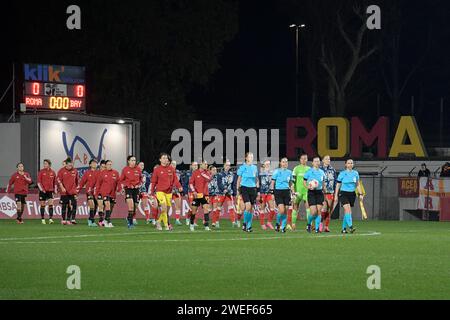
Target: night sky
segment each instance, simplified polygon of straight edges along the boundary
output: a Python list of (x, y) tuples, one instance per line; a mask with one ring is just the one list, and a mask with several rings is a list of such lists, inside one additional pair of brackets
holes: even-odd
[[(19, 68), (25, 62), (83, 65), (87, 66), (88, 113), (132, 116), (149, 109), (155, 114), (167, 100), (168, 108), (181, 117), (185, 114), (193, 115), (189, 120), (203, 120), (207, 123), (246, 128), (285, 127), (285, 118), (295, 116), (295, 32), (287, 27), (292, 23), (305, 23), (308, 27), (302, 31), (300, 41), (300, 116), (311, 116), (312, 82), (308, 67), (315, 66), (313, 77), (317, 83), (315, 119), (330, 115), (326, 75), (319, 62), (321, 29), (335, 31), (337, 27), (335, 19), (336, 1), (277, 0), (267, 1), (129, 1), (126, 8), (118, 1), (72, 2), (80, 5), (82, 12), (82, 31), (70, 31), (65, 28), (67, 0), (22, 4), (13, 3), (10, 10), (2, 10), (2, 50), (0, 88), (2, 94), (10, 79), (12, 61)], [(440, 98), (445, 98), (445, 118), (450, 120), (449, 96), (450, 78), (450, 2), (445, 0), (419, 1), (371, 1), (339, 1), (346, 23), (346, 31), (353, 37), (359, 26), (349, 9), (355, 3), (379, 4), (382, 11), (382, 31), (367, 31), (363, 41), (363, 51), (377, 45), (378, 50), (358, 67), (353, 78), (344, 116), (360, 116), (369, 128), (374, 122), (378, 114), (392, 116), (392, 105), (381, 69), (390, 77), (393, 69), (385, 62), (392, 58), (389, 50), (391, 30), (400, 27), (400, 45), (398, 69), (401, 85), (413, 68), (414, 70), (401, 95), (399, 113), (405, 115), (410, 114), (411, 95), (415, 97), (415, 115), (427, 144), (435, 146), (439, 143), (435, 126), (438, 122)], [(128, 81), (121, 70), (136, 66), (155, 73), (147, 79), (144, 73), (137, 83), (148, 80), (148, 98), (138, 96), (134, 102), (135, 93), (112, 99), (110, 93), (119, 91), (122, 81)], [(336, 36), (336, 46), (329, 51), (343, 51), (336, 65), (340, 67), (348, 55), (343, 40)], [(9, 94), (0, 105), (1, 113), (7, 117), (12, 106)], [(401, 15), (391, 20), (389, 14), (394, 2)], [(120, 55), (116, 60), (112, 51), (116, 46)], [(173, 127), (169, 126), (163, 129), (168, 136)], [(149, 45), (140, 45), (149, 35)], [(196, 34), (191, 40), (189, 30)], [(115, 106), (114, 101), (125, 99)], [(21, 88), (16, 94), (20, 100)], [(450, 136), (447, 125), (446, 136)]]

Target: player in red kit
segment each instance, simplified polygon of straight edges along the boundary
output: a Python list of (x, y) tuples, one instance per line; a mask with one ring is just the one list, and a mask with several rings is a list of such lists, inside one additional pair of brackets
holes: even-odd
[(146, 223), (148, 224), (153, 223), (155, 226), (158, 212), (158, 202), (156, 197), (149, 195), (149, 188), (151, 180), (152, 175), (145, 170), (145, 166), (144, 162), (139, 162), (138, 166), (141, 170), (143, 179), (142, 184), (140, 190), (141, 206), (143, 207), (146, 219)]
[[(101, 159), (100, 164), (100, 168), (99, 172), (97, 176), (97, 180), (96, 184), (94, 188), (94, 195), (97, 200), (97, 207), (95, 210), (96, 212), (98, 207), (99, 222), (98, 226), (103, 226), (104, 216), (104, 210), (103, 199), (102, 195), (99, 194), (98, 179), (99, 175), (102, 171), (106, 170), (106, 161)], [(94, 220), (94, 224), (95, 224), (95, 218)], [(93, 224), (92, 226), (95, 227)]]
[(48, 206), (49, 220), (49, 224), (53, 224), (54, 222), (52, 218), (53, 217), (54, 209), (53, 205), (54, 205), (53, 195), (57, 190), (56, 173), (51, 168), (51, 161), (48, 159), (44, 159), (43, 164), (44, 168), (39, 171), (38, 176), (39, 199), (40, 203), (40, 215), (41, 213), (42, 224), (46, 224), (45, 217), (45, 211), (46, 203)]
[(97, 206), (97, 200), (94, 194), (95, 187), (97, 180), (99, 171), (97, 171), (97, 160), (92, 158), (89, 162), (90, 169), (85, 172), (84, 173), (79, 184), (78, 189), (80, 190), (85, 187), (89, 210), (89, 214), (88, 225), (90, 227), (96, 227), (95, 220), (95, 210)]
[(189, 182), (190, 189), (193, 194), (194, 199), (192, 203), (192, 212), (190, 218), (190, 230), (193, 231), (195, 230), (194, 223), (196, 214), (199, 206), (202, 206), (204, 214), (204, 222), (205, 230), (208, 231), (210, 230), (209, 225), (209, 215), (210, 209), (208, 195), (209, 195), (208, 184), (211, 179), (211, 176), (208, 170), (208, 166), (207, 161), (203, 160), (201, 164), (199, 169), (193, 172)]
[(72, 159), (68, 157), (65, 161), (65, 166), (58, 171), (57, 177), (57, 181), (60, 192), (60, 203), (62, 206), (62, 217), (61, 224), (66, 225), (76, 224), (75, 218), (76, 214), (77, 206), (77, 200), (79, 177), (77, 169), (73, 167)]
[[(185, 173), (185, 174), (181, 176), (181, 180), (180, 182), (182, 185), (184, 193), (188, 195), (188, 205), (189, 207), (188, 212), (186, 215), (186, 225), (189, 226), (190, 224), (190, 216), (192, 212), (191, 204), (194, 200), (193, 196), (191, 191), (190, 193), (189, 181), (192, 175), (192, 173), (198, 169), (198, 163), (195, 161), (193, 161), (190, 166), (190, 170), (186, 172)], [(194, 221), (194, 225), (196, 228), (196, 221)]]
[(128, 208), (128, 213), (127, 222), (128, 228), (134, 228), (133, 220), (133, 216), (136, 210), (137, 206), (139, 202), (139, 190), (142, 183), (142, 174), (140, 169), (136, 163), (136, 157), (132, 155), (127, 157), (127, 161), (128, 165), (123, 168), (120, 178), (119, 182), (121, 191), (125, 193), (126, 197), (126, 201)]
[(162, 153), (160, 156), (160, 166), (156, 167), (153, 171), (149, 191), (152, 195), (155, 194), (159, 204), (161, 208), (161, 213), (156, 225), (158, 230), (162, 230), (161, 222), (165, 223), (165, 230), (171, 230), (168, 219), (168, 210), (171, 205), (172, 201), (172, 192), (175, 187), (180, 193), (184, 192), (176, 174), (175, 168), (171, 166), (168, 154)]
[(22, 216), (26, 202), (25, 200), (28, 193), (28, 188), (32, 181), (31, 177), (29, 173), (24, 171), (24, 166), (21, 162), (16, 165), (17, 171), (12, 175), (10, 179), (7, 187), (6, 192), (7, 193), (11, 192), (12, 186), (14, 190), (15, 198), (17, 209), (17, 224), (23, 224)]
[(119, 180), (120, 176), (118, 172), (112, 168), (112, 161), (107, 159), (106, 164), (106, 170), (99, 172), (97, 186), (99, 189), (98, 193), (103, 197), (104, 208), (106, 213), (105, 220), (103, 224), (104, 227), (113, 227), (111, 220), (112, 207), (111, 205), (112, 201), (116, 198), (116, 195), (120, 188), (119, 184)]
[[(179, 193), (175, 186), (174, 189), (172, 193), (172, 200), (175, 206), (175, 216), (176, 220), (175, 223), (177, 225), (182, 225), (181, 220), (180, 222), (182, 203), (182, 197), (180, 191)], [(178, 180), (179, 182), (181, 178), (181, 173), (180, 171), (176, 169), (177, 164), (175, 160), (171, 161), (171, 165), (174, 169)]]

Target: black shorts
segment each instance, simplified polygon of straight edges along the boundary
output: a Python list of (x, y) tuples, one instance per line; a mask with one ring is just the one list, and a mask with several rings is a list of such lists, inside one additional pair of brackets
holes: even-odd
[(275, 201), (277, 205), (282, 205), (289, 206), (291, 203), (291, 193), (289, 189), (281, 190), (279, 190), (275, 189), (274, 192)]
[(202, 198), (197, 198), (193, 200), (192, 205), (192, 206), (197, 207), (201, 207), (199, 206), (205, 205), (209, 203), (207, 197), (200, 197)]
[(23, 203), (21, 204), (26, 204), (26, 195), (15, 194), (15, 201), (18, 202)]
[(104, 201), (107, 201), (111, 203), (113, 202), (113, 200), (111, 196), (105, 196), (101, 199)]
[(139, 189), (135, 189), (127, 188), (125, 190), (126, 199), (132, 199), (135, 204), (139, 203)]
[(322, 205), (323, 205), (324, 199), (324, 195), (322, 190), (308, 190), (308, 199), (307, 197), (308, 204), (309, 206)]
[(339, 200), (343, 207), (343, 205), (345, 205), (349, 204), (352, 207), (354, 207), (355, 202), (356, 198), (356, 193), (354, 192), (340, 191), (339, 196)]
[(244, 203), (246, 203), (250, 202), (253, 206), (256, 202), (257, 195), (257, 191), (256, 187), (249, 187), (241, 186), (241, 195)]
[(61, 195), (60, 200), (60, 204), (69, 204), (69, 201), (72, 205), (72, 206), (76, 205), (75, 195)]
[(53, 193), (52, 191), (46, 192), (44, 192), (40, 191), (39, 194), (39, 200), (42, 201), (46, 201), (50, 199), (53, 199)]

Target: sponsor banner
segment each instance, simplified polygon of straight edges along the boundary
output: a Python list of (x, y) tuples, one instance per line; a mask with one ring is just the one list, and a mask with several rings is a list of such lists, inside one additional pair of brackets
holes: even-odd
[(24, 79), (27, 81), (52, 82), (59, 83), (79, 83), (81, 84), (85, 82), (85, 67), (77, 66), (50, 65), (34, 64), (24, 64)]
[(404, 177), (406, 178), (398, 178), (398, 183), (399, 197), (402, 198), (417, 198), (419, 195), (419, 180), (416, 178)]
[[(0, 193), (0, 219), (16, 219), (16, 205), (14, 197), (14, 194)], [(26, 207), (23, 214), (23, 219), (40, 219), (40, 204), (38, 194), (29, 194), (26, 199)], [(126, 218), (128, 214), (128, 211), (124, 195), (117, 195), (116, 204), (112, 213), (112, 218)], [(80, 194), (77, 203), (77, 219), (87, 219), (89, 215), (89, 210), (85, 194)], [(54, 218), (61, 218), (61, 206), (59, 203), (59, 195), (54, 197)], [(188, 197), (182, 197), (181, 218), (186, 217), (189, 210)], [(144, 207), (141, 200), (138, 207), (136, 219), (144, 219), (145, 217)], [(223, 214), (220, 218), (228, 218), (228, 211), (225, 203), (223, 207), (224, 216)], [(175, 217), (175, 208), (173, 204), (169, 211), (169, 216)], [(48, 219), (48, 209), (46, 206), (46, 213), (45, 218)], [(97, 214), (95, 218), (99, 218)], [(198, 210), (202, 213), (201, 209)]]
[(78, 169), (81, 177), (83, 172), (89, 168), (89, 163), (90, 159), (95, 158), (99, 160), (104, 159), (112, 160), (114, 166), (120, 172), (121, 168), (126, 166), (126, 156), (132, 153), (132, 126), (129, 124), (120, 124), (98, 123), (68, 121), (40, 120), (40, 164), (46, 159), (53, 160), (56, 172), (61, 166), (61, 162), (69, 156), (73, 159), (74, 166)]
[(450, 223), (450, 198), (441, 198), (440, 207), (441, 205), (441, 211), (439, 217), (441, 222), (442, 221), (449, 221)]
[(418, 209), (422, 210), (437, 211), (441, 210), (440, 202), (441, 204), (441, 198), (450, 198), (450, 179), (437, 179), (422, 177), (419, 181), (419, 190)]

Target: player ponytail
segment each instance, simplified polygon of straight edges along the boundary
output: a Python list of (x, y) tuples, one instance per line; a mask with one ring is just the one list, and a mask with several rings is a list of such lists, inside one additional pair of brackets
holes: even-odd
[(349, 161), (351, 161), (353, 166), (353, 160), (352, 158), (349, 158), (345, 160), (345, 167), (347, 170)]
[(170, 159), (170, 157), (168, 153), (162, 152), (164, 153), (160, 153), (159, 158), (160, 159), (165, 156), (169, 159)]
[(253, 153), (251, 152), (246, 152), (245, 155), (244, 160), (245, 158), (245, 162), (249, 161), (248, 160), (248, 158), (251, 154), (253, 157)]
[(288, 158), (286, 157), (284, 157), (280, 159), (279, 164), (279, 168), (282, 168), (282, 163), (285, 159), (287, 163), (288, 162)]

